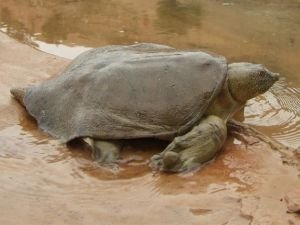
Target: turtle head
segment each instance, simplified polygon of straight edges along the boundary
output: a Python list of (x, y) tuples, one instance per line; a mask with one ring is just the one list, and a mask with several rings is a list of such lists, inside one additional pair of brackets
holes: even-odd
[(247, 100), (257, 96), (267, 91), (275, 82), (279, 80), (279, 73), (273, 73), (266, 68), (262, 64), (242, 63), (233, 63), (228, 65), (228, 84), (230, 92), (233, 98), (239, 102), (242, 103), (246, 102)]

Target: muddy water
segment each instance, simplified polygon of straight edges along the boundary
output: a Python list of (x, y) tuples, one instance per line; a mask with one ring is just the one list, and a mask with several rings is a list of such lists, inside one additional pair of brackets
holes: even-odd
[(90, 48), (110, 44), (127, 44), (139, 42), (153, 42), (171, 45), (178, 48), (203, 49), (224, 55), (231, 61), (250, 61), (266, 64), (270, 70), (282, 73), (282, 78), (271, 91), (248, 102), (244, 112), (239, 113), (238, 118), (254, 126), (289, 147), (300, 148), (300, 121), (299, 117), (300, 103), (300, 76), (299, 71), (300, 45), (300, 4), (299, 0), (248, 1), (160, 0), (149, 1), (115, 0), (108, 1), (98, 0), (5, 0), (0, 0), (0, 29), (11, 37), (30, 46), (55, 55), (48, 55), (16, 42), (0, 33), (0, 111), (1, 115), (0, 122), (0, 224), (195, 224), (278, 224), (297, 223), (300, 218), (285, 213), (286, 208), (281, 199), (290, 188), (300, 188), (299, 180), (294, 168), (281, 165), (280, 156), (261, 143), (248, 148), (238, 140), (230, 137), (222, 153), (214, 162), (195, 174), (177, 175), (153, 174), (146, 164), (150, 156), (164, 147), (164, 143), (152, 142), (136, 142), (128, 145), (123, 153), (123, 157), (140, 159), (120, 165), (119, 171), (111, 172), (97, 166), (91, 160), (90, 153), (78, 145), (67, 148), (38, 130), (35, 123), (16, 102), (10, 99), (9, 90), (11, 86), (36, 83), (55, 75), (67, 65), (70, 61), (59, 57), (73, 58), (81, 52)]

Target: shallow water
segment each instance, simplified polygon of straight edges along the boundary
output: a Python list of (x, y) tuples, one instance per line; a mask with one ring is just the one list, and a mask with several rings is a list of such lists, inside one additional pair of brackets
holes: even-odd
[[(92, 162), (88, 151), (83, 151), (77, 146), (68, 149), (38, 130), (34, 121), (27, 117), (25, 111), (9, 97), (8, 90), (10, 84), (38, 82), (55, 73), (65, 66), (66, 62), (62, 62), (55, 67), (52, 59), (38, 60), (44, 57), (32, 55), (32, 62), (28, 63), (25, 55), (21, 55), (18, 60), (26, 61), (26, 66), (34, 69), (26, 72), (26, 76), (10, 76), (1, 81), (0, 111), (3, 116), (0, 120), (0, 168), (2, 172), (0, 179), (0, 198), (3, 203), (0, 207), (0, 224), (60, 224), (63, 220), (67, 224), (95, 224), (95, 221), (105, 221), (99, 224), (199, 224), (199, 217), (205, 225), (213, 220), (217, 224), (249, 224), (249, 219), (240, 215), (240, 197), (237, 191), (244, 192), (250, 190), (260, 166), (257, 158), (249, 151), (235, 147), (238, 140), (229, 139), (223, 154), (217, 160), (194, 176), (184, 175), (153, 174), (146, 164), (151, 155), (163, 148), (164, 144), (157, 142), (136, 142), (126, 148), (123, 156), (139, 159), (126, 164), (122, 164), (118, 173), (112, 173), (100, 168)], [(138, 42), (152, 42), (170, 45), (182, 49), (204, 49), (226, 56), (230, 62), (239, 61), (248, 61), (265, 64), (272, 71), (281, 73), (282, 78), (269, 92), (248, 102), (245, 110), (236, 117), (256, 127), (290, 148), (300, 148), (300, 75), (299, 71), (300, 45), (300, 0), (241, 0), (232, 1), (188, 0), (184, 1), (168, 0), (157, 1), (129, 0), (0, 0), (0, 30), (20, 41), (43, 51), (70, 59), (90, 48), (111, 44), (130, 44)], [(282, 190), (274, 181), (279, 179), (290, 186), (297, 186), (287, 178), (272, 176), (272, 171), (261, 171), (272, 183), (271, 190)], [(282, 218), (283, 209), (275, 203), (273, 210)], [(266, 163), (277, 165), (280, 160), (276, 158)], [(14, 63), (13, 56), (8, 57), (1, 55)], [(40, 64), (49, 62), (49, 67)], [(35, 59), (38, 63), (35, 69)], [(293, 174), (287, 170), (286, 174)]]

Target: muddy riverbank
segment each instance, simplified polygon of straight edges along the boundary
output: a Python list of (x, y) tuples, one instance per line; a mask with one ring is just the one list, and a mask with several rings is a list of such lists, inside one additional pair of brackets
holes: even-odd
[(214, 162), (194, 174), (179, 175), (161, 174), (153, 174), (146, 164), (149, 156), (163, 147), (161, 143), (147, 143), (137, 142), (128, 147), (122, 155), (127, 156), (140, 156), (143, 160), (138, 164), (122, 164), (120, 173), (112, 174), (96, 166), (91, 160), (90, 153), (81, 149), (66, 147), (37, 129), (35, 121), (28, 117), (24, 110), (9, 94), (10, 87), (36, 83), (54, 76), (68, 64), (69, 60), (37, 51), (0, 33), (0, 89), (1, 93), (0, 102), (0, 170), (0, 223), (8, 225), (39, 224), (90, 224), (137, 225), (170, 224), (175, 225), (198, 224), (228, 224), (233, 225), (260, 224), (298, 224), (300, 219), (299, 215), (287, 213), (287, 208), (284, 198), (287, 193), (300, 188), (298, 167), (290, 163), (284, 163), (281, 154), (273, 150), (266, 144), (251, 137), (247, 137), (248, 145), (234, 137), (229, 138), (222, 152)]

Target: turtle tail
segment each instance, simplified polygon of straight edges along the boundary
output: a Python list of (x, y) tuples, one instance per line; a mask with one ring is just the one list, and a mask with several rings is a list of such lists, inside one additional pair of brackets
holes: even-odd
[(24, 101), (24, 97), (27, 90), (27, 88), (14, 88), (10, 89), (10, 92), (16, 100), (24, 106), (25, 106)]

